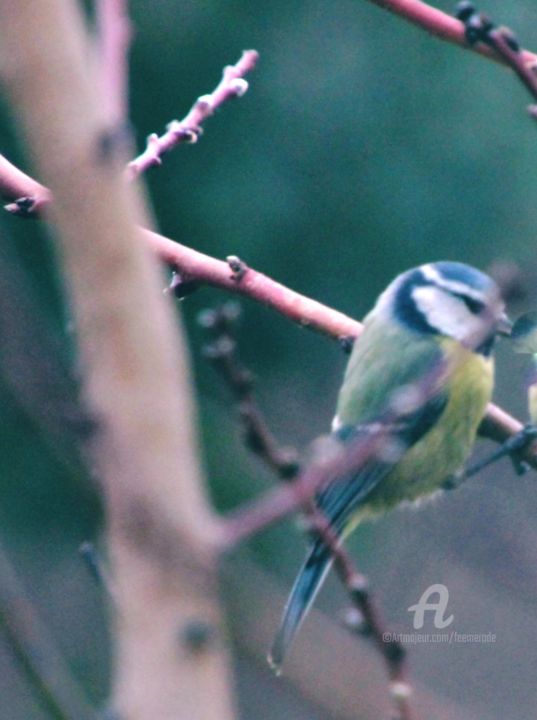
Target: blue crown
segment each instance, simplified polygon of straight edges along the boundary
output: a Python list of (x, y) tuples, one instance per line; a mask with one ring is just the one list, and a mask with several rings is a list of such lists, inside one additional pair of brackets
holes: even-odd
[(494, 290), (496, 286), (495, 282), (486, 274), (468, 265), (462, 263), (450, 261), (441, 261), (430, 264), (444, 278), (449, 281), (462, 283), (471, 288), (487, 294)]

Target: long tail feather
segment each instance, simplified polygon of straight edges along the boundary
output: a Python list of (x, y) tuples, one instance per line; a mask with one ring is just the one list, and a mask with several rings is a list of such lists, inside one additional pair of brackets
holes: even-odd
[(281, 670), (281, 666), (289, 649), (327, 574), (332, 563), (331, 556), (325, 545), (316, 541), (307, 557), (298, 575), (287, 602), (279, 629), (275, 637), (268, 659), (270, 665), (278, 675)]

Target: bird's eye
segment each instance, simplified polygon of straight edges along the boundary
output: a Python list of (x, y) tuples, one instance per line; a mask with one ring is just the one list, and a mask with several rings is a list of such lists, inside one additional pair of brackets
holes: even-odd
[(477, 315), (484, 311), (485, 305), (482, 301), (477, 300), (464, 294), (454, 293), (455, 296), (460, 299), (464, 302), (466, 306), (472, 313)]

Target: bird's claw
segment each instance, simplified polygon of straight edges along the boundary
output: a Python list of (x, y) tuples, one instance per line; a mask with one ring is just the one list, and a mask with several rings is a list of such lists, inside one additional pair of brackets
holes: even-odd
[(498, 460), (506, 456), (510, 458), (517, 475), (522, 475), (529, 469), (529, 465), (521, 458), (521, 454), (537, 437), (537, 425), (527, 424), (524, 428), (504, 442), (499, 449), (486, 458), (478, 462), (463, 472), (449, 479), (444, 485), (445, 489), (451, 489), (461, 484), (465, 480), (471, 477)]
[(526, 449), (537, 437), (537, 425), (528, 424), (520, 431), (510, 438), (504, 443), (504, 447), (511, 460), (516, 473), (520, 476), (526, 473), (530, 468), (529, 464), (520, 457), (520, 453)]

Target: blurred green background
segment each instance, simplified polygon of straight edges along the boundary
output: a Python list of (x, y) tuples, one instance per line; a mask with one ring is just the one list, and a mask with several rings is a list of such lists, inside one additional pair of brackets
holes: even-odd
[[(131, 117), (140, 149), (149, 132), (161, 132), (169, 120), (185, 115), (195, 98), (216, 86), (223, 66), (237, 60), (243, 48), (256, 47), (261, 57), (247, 94), (209, 119), (199, 144), (181, 147), (145, 176), (155, 214), (162, 233), (219, 258), (231, 254), (293, 288), (359, 319), (394, 275), (421, 262), (443, 259), (465, 261), (485, 270), (498, 261), (520, 265), (527, 296), (511, 308), (513, 315), (535, 306), (537, 203), (537, 129), (525, 110), (529, 97), (509, 70), (439, 41), (362, 0), (291, 2), (130, 0), (134, 36), (131, 70)], [(408, 633), (412, 628), (408, 609), (432, 582), (448, 586), (457, 632), (496, 632), (495, 645), (445, 646), (424, 645), (411, 650), (412, 677), (447, 706), (458, 705), (458, 717), (521, 720), (535, 713), (537, 654), (537, 573), (535, 559), (537, 492), (534, 476), (516, 477), (507, 461), (421, 513), (399, 512), (358, 532), (349, 543), (372, 582), (389, 624)], [(81, 541), (98, 539), (101, 518), (98, 498), (69, 441), (60, 437), (47, 417), (36, 418), (24, 389), (28, 384), (3, 351), (9, 339), (0, 338), (1, 537), (32, 599), (92, 700), (101, 704), (106, 696), (108, 659), (103, 599), (76, 555)], [(258, 398), (278, 439), (301, 450), (329, 427), (345, 358), (336, 343), (297, 327), (263, 307), (244, 300), (240, 340), (241, 356), (258, 377)], [(224, 294), (206, 287), (179, 304), (190, 336), (204, 464), (215, 504), (224, 511), (270, 487), (274, 479), (243, 449), (236, 413), (227, 390), (200, 354), (204, 338), (195, 321), (200, 309), (226, 300)], [(40, 363), (40, 335), (60, 339), (53, 351), (67, 363), (74, 360), (52, 236), (43, 224), (2, 216), (4, 272), (13, 278), (13, 308), (3, 309), (19, 318), (33, 362)], [(237, 655), (241, 716), (262, 720), (340, 717), (288, 681), (275, 682), (262, 661), (265, 646), (255, 652), (238, 643)], [(251, 540), (251, 557), (287, 587), (301, 560), (305, 543), (291, 520)], [(0, 629), (0, 717), (14, 720), (47, 718), (21, 673)], [(481, 9), (514, 29), (523, 45), (537, 49), (537, 9), (531, 0), (491, 1)], [(500, 347), (497, 399), (511, 411), (524, 417), (524, 359)], [(32, 171), (6, 104), (0, 107), (1, 150), (11, 160)], [(331, 580), (318, 602), (334, 618), (346, 599)], [(256, 598), (271, 607), (272, 619), (264, 630), (268, 639), (281, 609), (281, 597)], [(300, 640), (293, 654), (296, 662), (309, 663)], [(438, 0), (437, 7), (452, 13), (452, 3)], [(226, 595), (233, 595), (233, 581), (227, 581)]]

